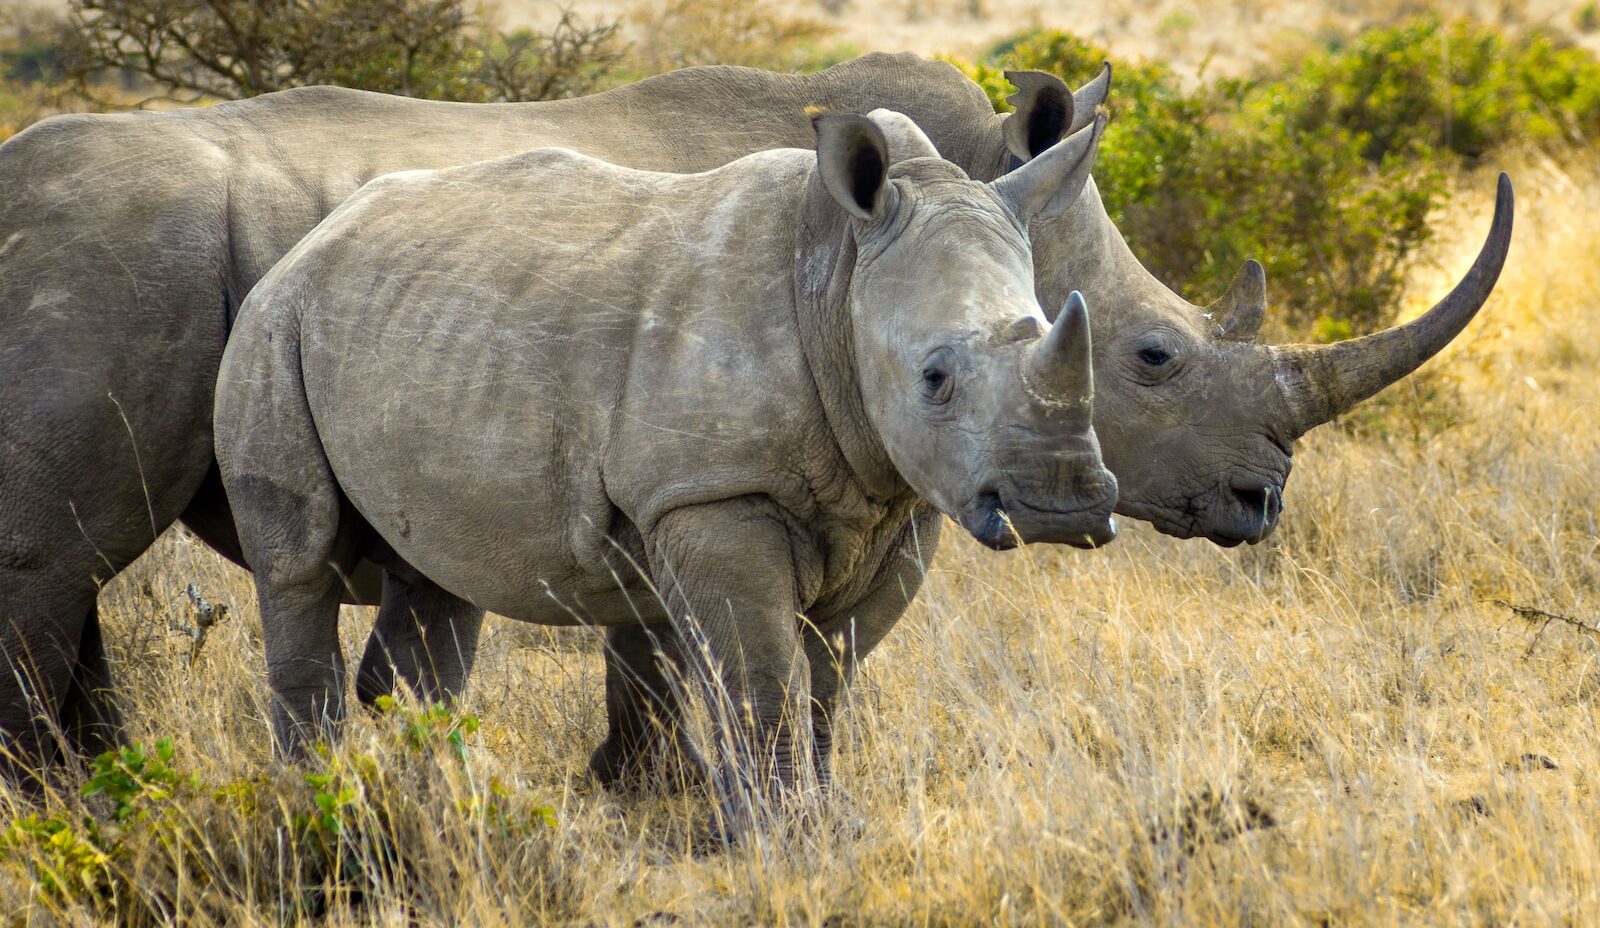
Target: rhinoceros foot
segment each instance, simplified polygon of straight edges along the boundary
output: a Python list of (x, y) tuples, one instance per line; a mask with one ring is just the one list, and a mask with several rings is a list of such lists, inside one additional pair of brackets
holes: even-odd
[(684, 736), (672, 737), (659, 733), (642, 743), (610, 736), (597, 747), (589, 760), (589, 771), (604, 788), (615, 793), (633, 795), (673, 795), (703, 788), (709, 781), (708, 766), (692, 743)]

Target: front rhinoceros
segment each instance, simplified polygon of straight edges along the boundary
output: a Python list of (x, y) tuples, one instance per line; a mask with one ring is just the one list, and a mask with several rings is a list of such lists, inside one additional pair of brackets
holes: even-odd
[(1095, 545), (1111, 538), (1116, 489), (1092, 435), (1088, 319), (1076, 296), (1051, 326), (1035, 301), (1026, 225), (1071, 206), (1086, 180), (1101, 125), (1078, 134), (995, 184), (976, 182), (942, 159), (904, 116), (876, 113), (907, 159), (895, 160), (877, 122), (862, 116), (821, 116), (817, 151), (771, 150), (699, 175), (648, 174), (554, 148), (444, 171), (404, 173), (371, 182), (292, 250), (252, 291), (223, 361), (215, 410), (219, 464), (257, 583), (279, 746), (291, 753), (342, 713), (343, 680), (337, 621), (345, 575), (362, 556), (381, 564), (424, 628), (470, 639), (484, 609), (543, 624), (668, 622), (708, 658), (696, 668), (727, 713), (738, 771), (762, 770), (768, 784), (794, 783), (797, 739), (809, 725), (813, 676), (834, 678), (844, 644), (897, 596), (903, 531), (925, 499), (993, 547), (1019, 540)]

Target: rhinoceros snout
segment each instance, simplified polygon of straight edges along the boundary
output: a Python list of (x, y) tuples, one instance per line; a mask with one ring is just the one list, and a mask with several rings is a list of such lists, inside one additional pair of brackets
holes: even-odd
[(1096, 493), (1086, 493), (1076, 498), (1084, 502), (1080, 507), (1068, 510), (1040, 508), (1006, 494), (989, 491), (980, 494), (961, 521), (977, 541), (995, 550), (1008, 550), (1020, 544), (1055, 543), (1081, 548), (1097, 548), (1116, 539), (1118, 528), (1112, 513), (1117, 497), (1115, 479), (1106, 471)]

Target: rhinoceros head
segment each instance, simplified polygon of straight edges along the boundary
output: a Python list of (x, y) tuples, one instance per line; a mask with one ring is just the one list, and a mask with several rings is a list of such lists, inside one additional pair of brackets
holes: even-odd
[[(1276, 528), (1296, 438), (1415, 370), (1457, 335), (1487, 299), (1505, 259), (1511, 234), (1513, 206), (1511, 184), (1502, 174), (1491, 231), (1472, 269), (1447, 297), (1419, 319), (1366, 337), (1326, 346), (1258, 344), (1255, 339), (1265, 313), (1265, 276), (1259, 263), (1247, 261), (1223, 297), (1204, 309), (1185, 301), (1154, 278), (1132, 254), (1107, 215), (1091, 178), (1072, 208), (1035, 223), (1031, 228), (1038, 296), (1045, 306), (1059, 305), (1068, 292), (1082, 291), (1094, 309), (1095, 424), (1107, 465), (1116, 475), (1122, 491), (1117, 510), (1179, 537), (1204, 537), (1226, 546), (1263, 540)], [(1073, 116), (1073, 95), (1053, 76), (1029, 72), (1010, 75), (1021, 90), (1012, 99), (1018, 112), (1000, 123), (1008, 150), (1026, 165), (1035, 147), (1085, 121), (1081, 112)]]
[(1074, 293), (1052, 326), (1036, 302), (1026, 226), (1075, 203), (1092, 161), (1104, 122), (1075, 135), (994, 184), (975, 181), (939, 156), (914, 124), (901, 115), (878, 110), (871, 116), (826, 116), (818, 120), (818, 179), (847, 219), (854, 257), (845, 299), (862, 412), (888, 460), (906, 483), (990, 547), (1005, 548), (1022, 541), (1094, 546), (1113, 539), (1116, 481), (1103, 465), (1093, 430), (1089, 324), (1083, 299)]

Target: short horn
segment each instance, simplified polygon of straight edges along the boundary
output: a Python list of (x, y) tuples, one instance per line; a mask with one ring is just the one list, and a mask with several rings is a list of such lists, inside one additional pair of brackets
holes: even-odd
[(1488, 236), (1469, 272), (1443, 300), (1417, 319), (1371, 335), (1326, 346), (1293, 345), (1274, 348), (1274, 371), (1290, 408), (1294, 428), (1301, 434), (1329, 420), (1414, 371), (1456, 337), (1478, 312), (1494, 288), (1509, 250), (1513, 223), (1514, 203), (1512, 184), (1504, 172), (1499, 177), (1495, 211)]
[(1217, 338), (1235, 341), (1251, 341), (1257, 337), (1265, 315), (1265, 273), (1263, 267), (1252, 258), (1245, 262), (1221, 298), (1207, 307), (1207, 313), (1217, 325)]
[(1074, 405), (1088, 407), (1093, 398), (1092, 347), (1086, 303), (1081, 293), (1073, 290), (1044, 338), (1034, 348), (1027, 363), (1027, 380), (1037, 399), (1049, 406)]

